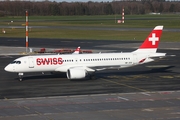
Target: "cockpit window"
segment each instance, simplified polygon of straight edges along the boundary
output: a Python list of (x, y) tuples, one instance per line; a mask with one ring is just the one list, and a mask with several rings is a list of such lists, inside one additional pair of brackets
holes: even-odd
[(21, 64), (21, 61), (16, 61), (16, 64)]
[(15, 64), (16, 62), (17, 61), (13, 61), (9, 64)]
[(14, 61), (9, 64), (21, 64), (21, 61)]

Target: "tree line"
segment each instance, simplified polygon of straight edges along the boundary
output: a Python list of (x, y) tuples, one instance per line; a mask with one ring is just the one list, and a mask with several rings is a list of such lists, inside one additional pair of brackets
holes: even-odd
[(86, 2), (51, 2), (47, 0), (41, 2), (31, 1), (11, 1), (8, 0), (4, 1), (0, 1), (0, 16), (5, 16), (9, 15), (16, 16), (21, 16), (25, 15), (25, 11), (28, 10), (30, 15), (36, 16), (34, 15), (45, 16), (49, 16), (54, 15), (52, 16), (69, 15), (106, 15), (121, 14), (122, 10), (123, 6), (125, 10), (125, 14), (132, 14), (130, 15), (137, 14), (145, 14), (154, 12), (155, 13), (175, 13), (180, 12), (180, 2), (172, 1), (174, 2), (168, 2), (164, 0), (152, 0), (132, 1), (122, 1), (102, 2), (90, 2), (92, 1)]

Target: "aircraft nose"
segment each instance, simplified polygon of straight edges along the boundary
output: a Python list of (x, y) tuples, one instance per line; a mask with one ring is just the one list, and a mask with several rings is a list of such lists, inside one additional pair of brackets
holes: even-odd
[(13, 67), (11, 65), (7, 65), (4, 69), (5, 71), (10, 72), (14, 72)]

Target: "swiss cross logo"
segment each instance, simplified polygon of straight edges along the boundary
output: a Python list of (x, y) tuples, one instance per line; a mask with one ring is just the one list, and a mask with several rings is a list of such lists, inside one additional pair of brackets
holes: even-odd
[(159, 41), (159, 37), (158, 36), (157, 38), (155, 33), (152, 33), (152, 37), (149, 37), (149, 41), (151, 41), (153, 46), (154, 45), (155, 45), (157, 40), (158, 41)]

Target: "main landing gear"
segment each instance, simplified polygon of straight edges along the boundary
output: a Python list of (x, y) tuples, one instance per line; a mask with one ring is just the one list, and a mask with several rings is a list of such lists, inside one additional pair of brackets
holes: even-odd
[(18, 73), (19, 79), (19, 81), (23, 81), (22, 80), (24, 73)]
[(96, 79), (95, 72), (89, 74), (89, 78), (92, 80), (95, 80)]

